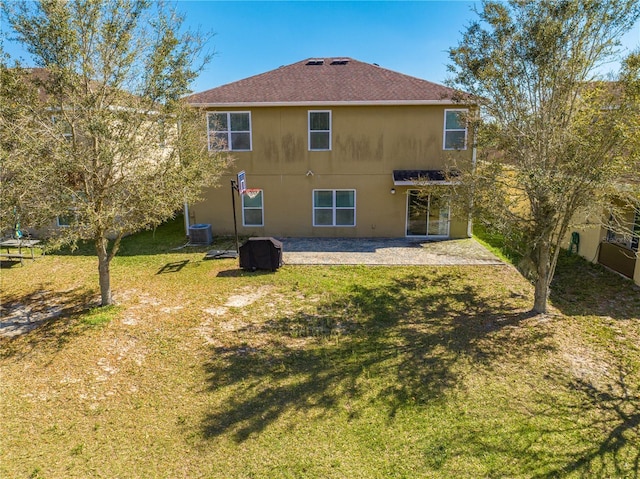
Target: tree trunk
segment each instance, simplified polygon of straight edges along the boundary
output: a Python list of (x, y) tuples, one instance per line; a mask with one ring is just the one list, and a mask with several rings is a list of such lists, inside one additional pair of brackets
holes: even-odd
[(96, 250), (98, 258), (99, 280), (101, 296), (101, 306), (105, 306), (113, 304), (111, 291), (110, 278), (110, 262), (111, 258), (107, 251), (108, 241), (106, 238), (99, 238), (95, 240), (96, 242)]
[(547, 303), (549, 294), (550, 272), (550, 247), (548, 243), (544, 243), (538, 247), (536, 253), (536, 264), (537, 272), (535, 284), (534, 301), (533, 311), (539, 314), (543, 314), (547, 312)]

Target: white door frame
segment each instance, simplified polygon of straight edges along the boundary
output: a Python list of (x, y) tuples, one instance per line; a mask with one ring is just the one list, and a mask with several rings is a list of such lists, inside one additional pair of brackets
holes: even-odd
[(427, 198), (428, 205), (426, 218), (426, 235), (409, 234), (409, 220), (410, 222), (409, 212), (411, 196), (412, 192), (417, 192), (417, 189), (408, 189), (406, 196), (407, 197), (405, 215), (405, 237), (414, 238), (437, 239), (446, 239), (450, 237), (450, 224), (451, 220), (450, 213), (450, 208), (448, 213), (446, 225), (446, 234), (440, 235), (429, 235), (429, 213), (432, 195), (430, 193)]

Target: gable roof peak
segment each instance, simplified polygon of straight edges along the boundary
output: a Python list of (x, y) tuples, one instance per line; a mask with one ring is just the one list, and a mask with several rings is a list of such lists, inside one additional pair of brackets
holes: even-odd
[(202, 106), (244, 106), (346, 104), (454, 104), (464, 95), (460, 92), (445, 86), (383, 68), (376, 64), (365, 63), (349, 57), (311, 57), (301, 61), (186, 97), (189, 103)]

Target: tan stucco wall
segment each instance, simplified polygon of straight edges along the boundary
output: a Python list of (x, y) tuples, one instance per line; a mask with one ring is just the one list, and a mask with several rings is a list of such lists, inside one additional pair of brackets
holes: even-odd
[[(570, 244), (571, 232), (575, 231), (580, 234), (580, 243), (579, 254), (586, 259), (594, 263), (598, 263), (598, 259), (600, 243), (606, 239), (607, 234), (601, 223), (589, 217), (585, 214), (577, 214), (574, 219), (577, 224), (570, 231), (567, 235), (562, 246), (568, 248)], [(637, 285), (640, 285), (640, 260), (637, 260), (633, 280)]]
[(578, 232), (580, 236), (579, 255), (592, 262), (597, 262), (598, 258), (598, 251), (600, 242), (605, 238), (606, 234), (600, 224), (590, 223), (592, 224), (585, 224), (572, 228), (564, 241), (563, 247), (569, 248), (571, 237), (571, 232)]
[[(232, 152), (235, 162), (228, 176), (222, 179), (220, 188), (205, 191), (205, 202), (190, 206), (191, 223), (212, 223), (214, 234), (226, 235), (233, 232), (233, 219), (231, 205), (230, 180), (241, 170), (247, 171), (247, 187), (264, 189), (264, 227), (242, 227), (240, 200), (237, 205), (239, 233), (257, 236), (405, 237), (407, 199), (406, 187), (396, 186), (396, 194), (389, 193), (393, 187), (392, 170), (397, 169), (441, 169), (449, 159), (471, 161), (472, 149), (455, 152), (442, 150), (445, 106), (365, 106), (317, 107), (309, 108), (303, 107), (239, 109), (235, 111), (251, 111), (252, 133), (252, 152)], [(312, 227), (312, 193), (313, 189), (356, 189), (356, 227)], [(308, 151), (308, 110), (332, 110), (332, 151)], [(451, 218), (450, 237), (467, 237), (467, 218)], [(216, 111), (234, 111), (220, 108)]]
[[(261, 177), (262, 183), (268, 185), (263, 187), (264, 215), (264, 227), (243, 227), (240, 199), (236, 196), (236, 211), (239, 234), (256, 236), (331, 237), (405, 237), (406, 225), (407, 195), (405, 187), (395, 187), (397, 193), (391, 194), (393, 183), (390, 175), (369, 175), (356, 177), (344, 176), (315, 175), (311, 177), (293, 177), (287, 176)], [(313, 189), (356, 189), (356, 227), (313, 227), (312, 193)], [(233, 216), (230, 181), (232, 177), (228, 176), (223, 179), (221, 188), (208, 190), (206, 200), (200, 204), (190, 208), (190, 223), (211, 223), (214, 235), (228, 235), (233, 233)], [(458, 238), (467, 237), (467, 220), (452, 218), (449, 237)], [(250, 177), (248, 186), (255, 187)]]

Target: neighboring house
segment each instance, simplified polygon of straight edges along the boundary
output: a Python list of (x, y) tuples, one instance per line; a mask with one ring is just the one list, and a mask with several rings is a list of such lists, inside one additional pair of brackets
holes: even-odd
[[(602, 218), (597, 218), (593, 221), (586, 220), (578, 227), (573, 230), (578, 235), (573, 235), (567, 239), (569, 247), (588, 260), (592, 262), (601, 264), (633, 280), (636, 284), (640, 285), (640, 261), (639, 254), (640, 232), (640, 211), (629, 206), (616, 214), (605, 212)], [(575, 242), (579, 243), (576, 249)]]
[(247, 187), (261, 190), (254, 198), (244, 195), (238, 199), (238, 231), (243, 235), (289, 237), (410, 237), (429, 239), (470, 237), (470, 218), (452, 216), (447, 202), (434, 194), (428, 197), (417, 193), (422, 183), (448, 184), (443, 171), (451, 161), (474, 162), (473, 143), (466, 125), (467, 112), (475, 107), (471, 102), (462, 103), (460, 91), (349, 58), (311, 58), (252, 77), (192, 95), (187, 100), (190, 104), (207, 110), (209, 144), (211, 149), (229, 149), (235, 160), (233, 171), (222, 180), (222, 187), (205, 191), (205, 200), (188, 208), (187, 225), (197, 223), (211, 224), (215, 235), (228, 235), (234, 232), (231, 190), (231, 182), (239, 171), (245, 171)]
[[(570, 249), (576, 252), (589, 261), (600, 264), (632, 280), (640, 286), (640, 254), (639, 250), (640, 234), (640, 208), (630, 205), (629, 194), (639, 189), (640, 185), (637, 175), (628, 175), (620, 178), (618, 183), (614, 185), (618, 192), (619, 196), (618, 200), (613, 200), (609, 209), (602, 212), (577, 213), (574, 217), (575, 227), (566, 239)], [(614, 82), (598, 82), (593, 84), (614, 95), (613, 105), (603, 109), (607, 111), (616, 108), (615, 104), (620, 95), (620, 90), (618, 84)]]
[[(45, 68), (28, 68), (24, 70), (24, 80), (37, 89), (37, 97), (42, 111), (40, 129), (48, 139), (49, 144), (63, 148), (68, 153), (72, 153), (77, 144), (80, 151), (84, 142), (85, 149), (87, 142), (82, 136), (82, 132), (86, 131), (81, 123), (86, 122), (86, 115), (78, 117), (73, 107), (78, 108), (73, 102), (50, 93), (47, 89), (47, 83), (51, 78), (51, 72)], [(107, 88), (110, 93), (117, 92), (120, 96), (120, 103), (108, 106), (104, 109), (113, 113), (113, 121), (109, 123), (119, 135), (123, 134), (119, 124), (123, 122), (118, 117), (119, 112), (133, 112), (142, 116), (143, 120), (135, 133), (141, 140), (145, 138), (146, 148), (140, 152), (139, 164), (146, 165), (169, 157), (166, 141), (175, 137), (178, 126), (167, 125), (158, 118), (157, 104), (140, 104), (140, 97), (125, 91)], [(29, 233), (39, 237), (45, 237), (69, 227), (81, 217), (81, 207), (70, 206), (67, 214), (56, 216), (50, 225), (38, 228), (29, 228)], [(76, 179), (77, 190), (70, 195), (71, 203), (83, 203), (82, 199), (85, 195), (82, 179)], [(102, 84), (92, 80), (88, 86), (93, 90), (100, 91)], [(73, 119), (82, 126), (78, 129), (81, 133), (74, 136)], [(129, 159), (128, 163), (120, 169), (121, 173), (135, 163)], [(70, 189), (70, 184), (61, 182), (60, 187)]]

